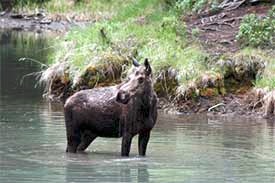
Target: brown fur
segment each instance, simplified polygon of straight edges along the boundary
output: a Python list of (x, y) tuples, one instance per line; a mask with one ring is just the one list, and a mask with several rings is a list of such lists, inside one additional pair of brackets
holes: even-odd
[(156, 123), (157, 115), (157, 96), (153, 90), (152, 81), (152, 75), (150, 66), (147, 60), (146, 60), (143, 66), (136, 67), (133, 72), (129, 75), (128, 80), (118, 85), (109, 87), (105, 87), (81, 91), (76, 93), (67, 100), (64, 107), (67, 138), (67, 152), (75, 153), (80, 151), (84, 151), (96, 137), (122, 137), (121, 156), (128, 156), (130, 151), (131, 141), (136, 134), (139, 134), (139, 155), (145, 155), (147, 146), (150, 136), (150, 132)]

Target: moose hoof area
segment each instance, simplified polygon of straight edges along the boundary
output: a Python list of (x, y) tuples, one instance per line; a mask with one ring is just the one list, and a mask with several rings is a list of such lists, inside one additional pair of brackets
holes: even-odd
[(76, 149), (77, 148), (71, 147), (70, 146), (66, 148), (66, 152), (69, 153), (76, 153), (77, 152)]
[(121, 154), (122, 157), (129, 157), (129, 154)]

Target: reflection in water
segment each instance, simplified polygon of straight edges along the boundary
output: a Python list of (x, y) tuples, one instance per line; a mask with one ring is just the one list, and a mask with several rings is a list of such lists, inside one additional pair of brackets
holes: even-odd
[(189, 182), (193, 183), (204, 182), (238, 182), (256, 183), (260, 182), (275, 183), (275, 163), (274, 120), (267, 120), (235, 117), (215, 117), (202, 115), (190, 116), (171, 116), (160, 114), (158, 123), (154, 129), (149, 144), (147, 157), (143, 158), (137, 156), (137, 138), (134, 138), (130, 158), (120, 158), (120, 151), (121, 139), (112, 139), (100, 138), (96, 139), (85, 154), (65, 154), (66, 140), (62, 104), (51, 104), (41, 99), (41, 90), (32, 88), (35, 83), (32, 78), (28, 78), (22, 86), (18, 84), (22, 76), (40, 69), (39, 65), (28, 63), (18, 63), (17, 58), (24, 56), (33, 57), (42, 61), (46, 60), (47, 50), (35, 52), (48, 46), (43, 38), (34, 39), (30, 36), (26, 39), (33, 39), (26, 44), (25, 37), (20, 34), (12, 33), (6, 35), (0, 34), (1, 41), (0, 52), (1, 75), (0, 112), (0, 182), (6, 183), (23, 182), (158, 182)]
[(23, 84), (20, 82), (24, 76), (33, 72), (40, 70), (41, 65), (33, 62), (19, 62), (19, 59), (23, 57), (28, 58), (32, 58), (41, 62), (46, 62), (49, 49), (45, 50), (47, 47), (47, 42), (44, 36), (36, 34), (23, 33), (17, 32), (0, 32), (0, 76), (1, 80), (0, 82), (1, 86), (0, 89), (1, 97), (11, 97), (15, 95), (18, 97), (22, 94), (21, 98), (24, 98), (26, 95), (34, 97), (40, 97), (41, 93), (34, 89), (36, 82), (34, 77), (26, 77), (23, 82)]
[(96, 164), (89, 164), (83, 165), (80, 167), (78, 163), (70, 162), (66, 165), (66, 182), (149, 182), (149, 175), (147, 167), (147, 165), (145, 164), (140, 163), (141, 160), (129, 159), (130, 160), (121, 164), (120, 164), (114, 161), (110, 161), (107, 168), (106, 164), (102, 163)]

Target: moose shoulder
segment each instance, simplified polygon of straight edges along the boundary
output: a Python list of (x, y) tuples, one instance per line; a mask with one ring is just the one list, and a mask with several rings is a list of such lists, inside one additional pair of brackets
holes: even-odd
[(131, 143), (133, 136), (139, 134), (138, 145), (139, 155), (145, 156), (148, 142), (150, 137), (150, 133), (156, 122), (157, 116), (157, 97), (153, 89), (152, 82), (152, 71), (149, 63), (146, 58), (143, 65), (139, 65), (136, 61), (132, 62), (135, 66), (132, 73), (129, 74), (127, 80), (118, 85), (109, 87), (105, 87), (81, 91), (76, 93), (67, 100), (64, 107), (65, 119), (67, 138), (67, 152), (75, 153), (86, 149), (96, 137), (122, 137), (121, 154), (123, 156), (127, 156), (129, 155)]

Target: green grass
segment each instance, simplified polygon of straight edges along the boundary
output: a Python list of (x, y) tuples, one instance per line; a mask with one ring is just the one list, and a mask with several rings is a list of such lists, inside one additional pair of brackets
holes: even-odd
[(254, 82), (254, 86), (257, 88), (266, 88), (269, 90), (275, 89), (275, 81), (274, 77), (275, 73), (275, 52), (270, 50), (267, 50), (252, 48), (247, 47), (240, 52), (240, 55), (246, 56), (252, 60), (253, 59), (258, 61), (261, 60), (265, 63), (265, 68), (262, 73), (259, 73), (259, 74)]
[(275, 29), (275, 19), (274, 21), (275, 15), (275, 6), (273, 6), (273, 7), (268, 13), (266, 17), (260, 17), (254, 14), (250, 14), (245, 16), (242, 21), (239, 30), (237, 37), (239, 41), (243, 46), (260, 47), (274, 47), (274, 41), (275, 33), (274, 35)]
[[(170, 67), (177, 71), (176, 82), (172, 82), (171, 87), (165, 85), (170, 83), (165, 81), (164, 91), (179, 91), (175, 94), (184, 95), (193, 92), (197, 89), (204, 91), (204, 79), (214, 80), (223, 79), (223, 73), (221, 73), (213, 61), (211, 56), (207, 54), (195, 40), (188, 39), (186, 25), (181, 21), (176, 7), (167, 8), (165, 1), (153, 0), (149, 0), (123, 1), (123, 6), (119, 9), (115, 8), (118, 2), (110, 0), (105, 2), (106, 6), (100, 7), (103, 1), (93, 0), (94, 4), (95, 12), (103, 12), (110, 8), (108, 12), (112, 17), (98, 21), (89, 27), (72, 29), (63, 37), (55, 41), (54, 47), (56, 51), (52, 56), (52, 64), (63, 62), (67, 62), (69, 66), (69, 73), (71, 80), (81, 77), (86, 82), (94, 81), (88, 86), (95, 86), (99, 80), (101, 82), (106, 78), (110, 83), (110, 78), (104, 76), (105, 71), (101, 72), (100, 70), (108, 69), (109, 65), (114, 66), (113, 71), (117, 71), (121, 74), (120, 64), (125, 64), (124, 60), (132, 56), (140, 60), (149, 59), (153, 69), (156, 78), (166, 72)], [(264, 50), (252, 48), (245, 48), (237, 54), (232, 54), (233, 58), (252, 65), (258, 60), (262, 60), (266, 65), (265, 69), (257, 75), (257, 79), (253, 82), (255, 87), (269, 87), (269, 89), (275, 89), (275, 79), (273, 79), (275, 72), (275, 53)], [(163, 91), (163, 83), (159, 83), (155, 86), (161, 86)], [(192, 84), (201, 83), (202, 86), (193, 86)], [(192, 31), (194, 37), (196, 36), (197, 30)], [(215, 91), (205, 90), (206, 94)], [(115, 82), (119, 82), (119, 78), (115, 77)], [(123, 67), (127, 72), (128, 67)], [(205, 74), (209, 76), (205, 79)]]
[[(119, 55), (126, 57), (130, 55), (142, 60), (148, 57), (157, 76), (162, 69), (170, 67), (175, 68), (178, 72), (178, 80), (180, 84), (185, 84), (189, 81), (197, 77), (203, 70), (208, 70), (205, 61), (208, 56), (198, 45), (188, 42), (186, 34), (186, 27), (184, 23), (178, 20), (178, 15), (173, 9), (167, 10), (163, 1), (155, 0), (138, 0), (133, 2), (129, 1), (124, 2), (125, 8), (122, 8), (112, 19), (108, 20), (100, 21), (89, 27), (82, 29), (78, 28), (70, 31), (65, 37), (57, 41), (54, 61), (59, 62), (65, 59), (70, 63), (70, 71), (72, 79), (79, 74), (84, 72), (88, 65), (96, 65), (100, 64), (105, 55)], [(99, 33), (104, 29), (105, 38)]]
[(116, 15), (122, 9), (130, 3), (136, 2), (133, 0), (82, 0), (77, 3), (72, 0), (49, 0), (45, 2), (41, 3), (34, 3), (30, 0), (25, 0), (24, 3), (17, 3), (14, 8), (15, 11), (31, 13), (40, 9), (44, 9), (51, 16), (55, 16), (74, 17), (82, 17), (82, 19), (94, 20), (103, 19), (109, 18)]

